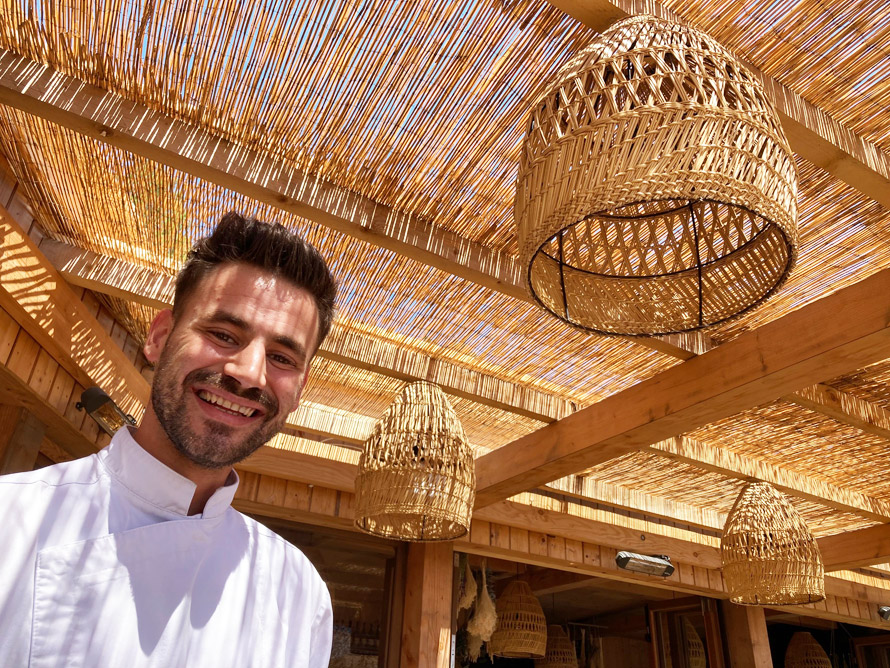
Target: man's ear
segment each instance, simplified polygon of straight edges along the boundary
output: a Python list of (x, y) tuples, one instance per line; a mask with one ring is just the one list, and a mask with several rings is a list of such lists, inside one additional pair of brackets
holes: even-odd
[(152, 322), (148, 334), (143, 351), (147, 360), (153, 364), (157, 362), (166, 344), (168, 338), (173, 329), (174, 321), (171, 309), (164, 309), (158, 313)]

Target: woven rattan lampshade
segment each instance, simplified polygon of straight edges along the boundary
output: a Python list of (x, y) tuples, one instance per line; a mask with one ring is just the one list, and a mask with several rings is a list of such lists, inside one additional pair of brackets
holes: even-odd
[(497, 627), (489, 642), (488, 650), (491, 655), (509, 658), (541, 658), (545, 656), (547, 644), (547, 626), (546, 619), (540, 604), (527, 583), (519, 581), (509, 583), (496, 602), (497, 618)]
[(356, 480), (355, 523), (359, 529), (376, 535), (410, 541), (453, 540), (468, 533), (475, 492), (475, 474), (473, 453), (455, 412), (438, 386), (422, 381), (407, 385), (383, 415), (364, 445)]
[(785, 655), (784, 668), (832, 668), (832, 664), (825, 651), (809, 632), (797, 632), (792, 637)]
[(578, 662), (574, 647), (568, 636), (560, 625), (549, 625), (547, 629), (547, 635), (546, 650), (544, 658), (535, 660), (535, 668), (578, 668)]
[(726, 521), (721, 543), (724, 578), (733, 603), (753, 605), (784, 605), (816, 602), (824, 599), (824, 571), (820, 552), (813, 537), (800, 515), (783, 495), (766, 482), (747, 484), (737, 499)]
[(687, 668), (707, 668), (707, 654), (704, 644), (694, 626), (687, 618), (683, 618), (683, 634), (684, 640), (683, 644)]
[(761, 303), (783, 283), (797, 256), (797, 182), (793, 159), (775, 113), (758, 82), (735, 57), (706, 34), (643, 14), (618, 22), (563, 67), (534, 104), (520, 161), (515, 208), (520, 259), (532, 297), (550, 313), (580, 328), (607, 334), (650, 335), (693, 330), (725, 321)]

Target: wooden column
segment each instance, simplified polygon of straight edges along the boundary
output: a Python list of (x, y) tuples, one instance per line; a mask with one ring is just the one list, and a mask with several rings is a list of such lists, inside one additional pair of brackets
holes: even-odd
[(401, 659), (399, 665), (403, 668), (449, 668), (451, 659), (453, 564), (453, 551), (451, 542), (436, 543), (411, 543), (408, 548), (401, 643)]
[(44, 425), (26, 409), (9, 405), (0, 405), (0, 475), (33, 470), (44, 435), (45, 429)]
[(737, 605), (723, 599), (721, 606), (723, 616), (725, 636), (730, 668), (773, 668), (773, 666), (763, 607)]

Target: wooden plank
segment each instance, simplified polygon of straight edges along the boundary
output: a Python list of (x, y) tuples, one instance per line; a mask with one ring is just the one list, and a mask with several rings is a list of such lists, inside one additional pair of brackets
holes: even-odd
[(720, 605), (723, 618), (723, 633), (731, 668), (772, 668), (773, 664), (767, 632), (766, 621), (763, 608), (751, 606), (740, 606), (725, 600)]
[(3, 403), (0, 407), (0, 475), (33, 470), (42, 443), (44, 439), (45, 427), (33, 414), (21, 407)]
[(435, 543), (411, 543), (408, 548), (402, 633), (401, 638), (401, 660), (399, 665), (405, 668), (448, 668), (451, 664), (453, 552), (451, 543)]
[(845, 570), (880, 564), (890, 563), (890, 523), (818, 538), (817, 542), (821, 552), (826, 571)]
[(35, 393), (25, 381), (14, 373), (6, 365), (0, 365), (0, 402), (22, 407), (45, 425), (47, 437), (64, 449), (74, 458), (96, 453), (97, 448), (90, 433), (79, 428), (84, 418), (84, 413), (79, 413), (75, 410), (70, 415), (68, 405), (72, 407), (83, 388), (73, 387), (67, 403), (65, 413), (60, 413), (57, 407)]
[[(709, 568), (719, 568), (722, 562), (717, 547), (682, 539), (643, 531), (571, 515), (565, 512), (557, 512), (513, 501), (504, 501), (478, 510), (474, 514), (474, 520), (481, 519), (498, 526), (518, 527), (530, 531), (536, 531), (548, 534), (548, 555), (565, 557), (565, 538), (648, 554), (668, 554), (672, 559)], [(489, 543), (494, 546), (509, 547), (509, 541), (493, 540)]]
[(846, 424), (890, 441), (890, 412), (881, 406), (823, 384), (819, 384), (782, 397), (787, 401), (829, 417), (841, 423)]
[(890, 521), (890, 502), (846, 489), (818, 479), (771, 465), (765, 462), (741, 456), (722, 448), (706, 445), (682, 435), (656, 443), (646, 447), (647, 451), (708, 471), (725, 476), (748, 481), (757, 480), (768, 482), (785, 493), (822, 504), (841, 511), (855, 514), (882, 522)]
[(297, 452), (279, 450), (269, 446), (263, 446), (238, 465), (239, 470), (275, 476), (287, 479), (316, 484), (336, 490), (347, 491), (354, 491), (354, 483), (358, 468), (355, 464), (327, 459)]
[[(796, 153), (890, 210), (890, 157), (876, 145), (863, 139), (827, 114), (772, 78), (765, 75), (752, 65), (746, 63), (754, 75), (759, 79), (777, 111), (791, 149)], [(616, 21), (631, 15), (646, 13), (684, 24), (690, 23), (663, 6), (656, 0), (548, 0), (551, 4), (582, 23), (600, 32)]]
[(124, 411), (140, 418), (150, 392), (148, 384), (81, 302), (16, 221), (0, 207), (0, 270), (5, 278), (0, 285), (0, 304), (50, 355), (84, 386), (97, 385), (103, 388)]
[(883, 295), (890, 294), (890, 270), (886, 270), (782, 317), (698, 357), (689, 360), (487, 454), (477, 459), (477, 507), (481, 507), (629, 452), (767, 402), (795, 390), (890, 357), (890, 307)]

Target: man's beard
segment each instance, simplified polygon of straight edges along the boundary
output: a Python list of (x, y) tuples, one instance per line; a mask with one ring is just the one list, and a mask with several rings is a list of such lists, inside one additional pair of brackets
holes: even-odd
[[(229, 467), (245, 458), (271, 439), (283, 428), (287, 415), (279, 415), (279, 405), (275, 397), (257, 388), (243, 389), (237, 381), (227, 375), (202, 369), (190, 372), (181, 384), (177, 383), (172, 365), (165, 350), (158, 362), (152, 384), (151, 401), (153, 409), (162, 428), (176, 449), (188, 459), (199, 466), (210, 469)], [(260, 423), (240, 440), (235, 440), (235, 429), (228, 425), (206, 419), (204, 434), (200, 435), (193, 430), (186, 409), (186, 394), (196, 382), (210, 388), (216, 387), (230, 394), (262, 405), (265, 413)]]

